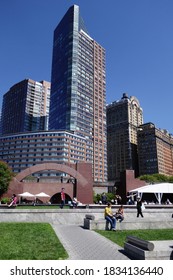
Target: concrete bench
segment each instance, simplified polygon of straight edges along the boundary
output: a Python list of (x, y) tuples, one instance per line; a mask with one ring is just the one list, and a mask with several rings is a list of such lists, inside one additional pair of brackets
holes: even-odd
[[(95, 216), (90, 214), (86, 214), (84, 220), (84, 228), (87, 229), (91, 229), (89, 230), (93, 229), (92, 226), (93, 225), (97, 225), (100, 220), (96, 221), (95, 220)], [(109, 222), (104, 219), (104, 229), (108, 230), (109, 228)], [(103, 222), (102, 219), (101, 222)]]
[(152, 242), (144, 240), (134, 236), (127, 236), (126, 238), (126, 242), (127, 242), (140, 248), (144, 250), (153, 251), (154, 247), (154, 244)]
[(142, 260), (147, 259), (147, 252), (149, 251), (153, 251), (154, 247), (154, 244), (152, 242), (141, 239), (134, 236), (127, 236), (126, 241), (124, 245), (124, 249), (127, 255), (128, 255), (133, 259)]
[(106, 221), (108, 220), (103, 219), (95, 220), (95, 216), (93, 215), (86, 214), (84, 220), (84, 228), (87, 229), (91, 229), (89, 230), (95, 229), (99, 229), (110, 230), (110, 222)]
[(161, 241), (148, 241), (138, 238), (134, 236), (127, 236), (124, 246), (125, 253), (131, 257), (131, 259), (142, 260), (172, 260), (173, 258), (173, 252), (172, 248), (173, 240)]
[(86, 218), (84, 219), (95, 220), (95, 216), (91, 214), (86, 214), (85, 217)]

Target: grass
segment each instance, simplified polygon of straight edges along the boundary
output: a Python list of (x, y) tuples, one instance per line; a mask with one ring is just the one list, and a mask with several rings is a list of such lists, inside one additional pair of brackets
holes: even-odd
[[(54, 260), (67, 259), (68, 255), (64, 248), (57, 237), (53, 229), (50, 224), (46, 223), (0, 223), (0, 260)], [(126, 239), (126, 236), (131, 235), (138, 237), (145, 240), (173, 240), (173, 229), (151, 229), (149, 230), (131, 230), (119, 231), (115, 232), (102, 230), (96, 230), (96, 232), (102, 235), (122, 247), (124, 247), (124, 243)]]
[(126, 236), (131, 235), (135, 236), (142, 239), (150, 241), (163, 240), (173, 240), (173, 229), (156, 229), (158, 230), (152, 229), (146, 230), (125, 230), (113, 232), (111, 231), (100, 230), (96, 230), (96, 232), (111, 240), (112, 241), (122, 247), (124, 247), (124, 244), (126, 240)]
[(64, 248), (57, 237), (53, 229), (50, 224), (46, 223), (0, 223), (0, 260), (50, 260), (67, 259), (68, 255)]

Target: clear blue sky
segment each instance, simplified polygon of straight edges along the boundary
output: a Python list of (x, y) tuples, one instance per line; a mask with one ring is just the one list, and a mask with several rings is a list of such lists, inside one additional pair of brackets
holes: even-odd
[(158, 128), (167, 129), (169, 133), (173, 133), (173, 119), (172, 115), (173, 103), (173, 0), (167, 0), (58, 0), (0, 0), (0, 7), (0, 108), (2, 101), (2, 96), (16, 83), (26, 78), (30, 78), (38, 81), (45, 80), (50, 81), (52, 53), (53, 31), (67, 10), (71, 5), (76, 4), (80, 6), (80, 10), (86, 26), (91, 37), (101, 44), (106, 50), (106, 70), (107, 84), (106, 89), (107, 99), (107, 103), (120, 99), (125, 91), (128, 95), (137, 97), (143, 110), (144, 118), (144, 122), (153, 122)]

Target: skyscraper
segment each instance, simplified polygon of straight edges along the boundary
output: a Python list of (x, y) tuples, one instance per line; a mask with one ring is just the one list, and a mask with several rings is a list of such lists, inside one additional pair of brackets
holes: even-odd
[(120, 173), (128, 169), (132, 169), (135, 170), (135, 175), (138, 176), (138, 165), (137, 142), (137, 132), (138, 126), (143, 123), (143, 111), (140, 105), (138, 100), (133, 96), (129, 98), (124, 92), (122, 99), (112, 103), (107, 106), (107, 124), (108, 158), (108, 180), (118, 180), (120, 177)]
[(146, 123), (142, 125), (141, 125), (138, 131), (138, 145), (139, 167), (139, 175), (151, 174), (155, 174), (158, 173), (170, 176), (173, 176), (173, 136), (166, 130), (157, 129), (153, 123)]
[(49, 105), (50, 101), (50, 83), (45, 81), (38, 82), (30, 79), (26, 79), (11, 87), (9, 91), (3, 96), (2, 113), (2, 135), (23, 132), (41, 130), (47, 130), (48, 128)]
[(2, 127), (1, 114), (1, 109), (0, 112), (0, 137), (2, 133)]
[(86, 162), (93, 162), (93, 180), (102, 182), (107, 180), (107, 158), (106, 135), (106, 94), (105, 89), (106, 85), (105, 80), (105, 49), (89, 36), (79, 11), (79, 6), (73, 5), (66, 13), (54, 31), (53, 52), (52, 64), (51, 83), (50, 114), (49, 130), (65, 129), (75, 131), (79, 135), (84, 136), (87, 142), (86, 151)]

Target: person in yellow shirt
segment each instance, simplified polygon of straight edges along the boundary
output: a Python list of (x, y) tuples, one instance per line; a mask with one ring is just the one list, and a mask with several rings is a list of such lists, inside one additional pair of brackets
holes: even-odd
[(116, 226), (116, 219), (114, 215), (113, 214), (111, 206), (112, 206), (110, 202), (109, 201), (106, 207), (105, 206), (104, 214), (105, 218), (111, 225), (111, 230), (114, 230), (115, 232), (116, 228), (115, 230)]

